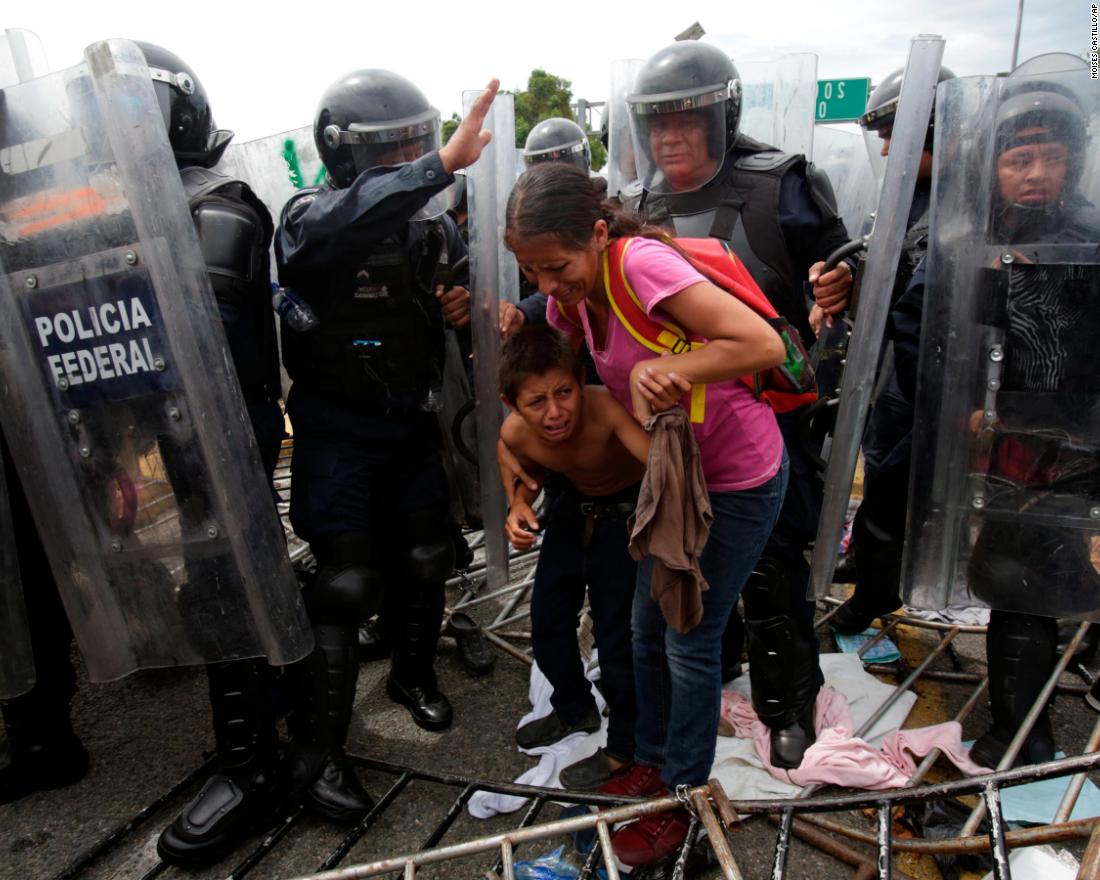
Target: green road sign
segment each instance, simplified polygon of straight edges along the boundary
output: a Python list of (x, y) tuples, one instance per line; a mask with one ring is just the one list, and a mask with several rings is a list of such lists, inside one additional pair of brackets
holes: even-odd
[(841, 79), (819, 80), (815, 114), (815, 121), (824, 123), (854, 121), (865, 112), (867, 99), (870, 88), (870, 78)]

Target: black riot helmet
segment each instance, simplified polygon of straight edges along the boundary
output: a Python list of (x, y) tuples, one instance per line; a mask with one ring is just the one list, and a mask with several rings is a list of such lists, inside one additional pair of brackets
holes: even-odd
[(1082, 174), (1086, 150), (1090, 137), (1089, 127), (1081, 104), (1071, 91), (1056, 83), (1039, 80), (1006, 85), (995, 118), (995, 152), (997, 156), (1013, 148), (1035, 144), (1062, 144), (1068, 151), (1067, 170), (1063, 193), (1067, 196), (1075, 190)]
[[(742, 105), (742, 86), (739, 74), (731, 59), (717, 46), (696, 41), (680, 41), (660, 50), (644, 63), (637, 76), (632, 93), (626, 96), (639, 176), (646, 190), (653, 192), (672, 192), (702, 186), (717, 174), (723, 157), (736, 141)], [(693, 119), (705, 136), (710, 170), (708, 178), (693, 180), (686, 186), (671, 179), (660, 155), (655, 155), (651, 145), (662, 133)]]
[[(900, 68), (887, 75), (869, 96), (866, 111), (858, 120), (860, 125), (865, 131), (879, 133), (893, 126), (897, 110), (904, 73), (904, 68)], [(926, 137), (925, 149), (930, 151), (933, 145), (935, 106), (933, 101)], [(941, 67), (936, 83), (955, 78), (955, 74), (946, 67)]]
[(396, 165), (413, 160), (441, 146), (439, 113), (416, 86), (400, 75), (381, 69), (356, 70), (340, 78), (324, 92), (315, 114), (314, 136), (317, 149), (330, 177), (338, 187), (347, 187), (363, 170), (381, 165)]
[(181, 167), (191, 166), (212, 167), (217, 164), (233, 136), (233, 132), (216, 128), (207, 93), (193, 70), (175, 54), (161, 47), (147, 43), (135, 41), (144, 56), (154, 84), (154, 89), (177, 164)]
[(568, 118), (554, 117), (539, 122), (529, 133), (522, 153), (526, 168), (538, 162), (564, 162), (576, 166), (588, 174), (591, 164), (589, 143), (586, 134), (578, 124)]

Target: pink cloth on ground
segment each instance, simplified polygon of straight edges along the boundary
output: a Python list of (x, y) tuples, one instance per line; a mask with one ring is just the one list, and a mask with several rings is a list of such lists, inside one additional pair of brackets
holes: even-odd
[[(692, 425), (699, 448), (708, 491), (731, 492), (760, 486), (776, 474), (782, 462), (783, 442), (771, 407), (757, 400), (745, 384), (737, 379), (706, 385), (704, 422)], [(630, 247), (623, 268), (632, 288), (648, 314), (668, 321), (668, 316), (658, 305), (696, 283), (706, 280), (676, 251), (660, 241), (639, 238)], [(656, 354), (634, 338), (613, 313), (609, 316), (607, 336), (603, 350), (595, 345), (586, 305), (583, 301), (579, 306), (584, 335), (600, 377), (612, 395), (628, 411), (632, 410), (628, 375), (636, 362), (656, 358)], [(579, 331), (561, 312), (551, 296), (547, 304), (547, 321), (558, 330), (572, 335)], [(690, 412), (691, 397), (686, 394), (680, 404)]]
[(961, 743), (961, 725), (953, 721), (922, 728), (894, 731), (885, 737), (881, 751), (854, 735), (854, 725), (845, 695), (824, 687), (819, 692), (815, 708), (815, 729), (818, 740), (806, 751), (801, 767), (790, 771), (774, 767), (770, 760), (770, 729), (759, 720), (748, 699), (740, 693), (725, 691), (722, 695), (721, 716), (731, 724), (737, 737), (751, 738), (769, 773), (776, 778), (802, 786), (818, 783), (827, 783), (860, 789), (881, 790), (904, 787), (918, 766), (913, 757), (922, 757), (937, 748), (965, 774), (973, 775), (989, 771), (970, 760), (968, 749)]

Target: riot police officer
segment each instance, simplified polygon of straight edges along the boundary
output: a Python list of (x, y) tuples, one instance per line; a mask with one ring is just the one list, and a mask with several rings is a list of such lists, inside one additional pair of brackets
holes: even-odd
[[(1036, 80), (1013, 84), (1010, 77), (995, 118), (995, 189), (990, 231), (994, 241), (1026, 257), (1003, 268), (982, 321), (1002, 333), (1005, 362), (989, 434), (987, 463), (991, 489), (1013, 494), (1017, 518), (986, 518), (972, 550), (968, 570), (970, 589), (993, 607), (986, 640), (993, 724), (975, 743), (971, 756), (980, 764), (995, 768), (1054, 668), (1057, 655), (1057, 620), (1037, 613), (1070, 616), (1094, 615), (1100, 603), (1100, 577), (1094, 568), (1095, 534), (1069, 525), (1062, 511), (1094, 505), (1100, 494), (1100, 460), (1092, 417), (1100, 387), (1091, 358), (1100, 330), (1095, 306), (1098, 277), (1095, 265), (1044, 265), (1039, 245), (1084, 243), (1089, 250), (1100, 240), (1100, 212), (1081, 193), (1090, 155), (1090, 125), (1078, 97), (1061, 83)], [(1016, 764), (1037, 763), (1055, 758), (1051, 721), (1045, 706), (1024, 742)], [(1043, 585), (1042, 598), (1035, 597), (1035, 584)]]
[[(818, 300), (846, 296), (853, 276), (848, 263), (823, 273), (824, 258), (848, 239), (828, 180), (802, 156), (784, 153), (739, 132), (743, 86), (734, 63), (715, 45), (686, 40), (660, 50), (645, 62), (627, 99), (639, 182), (619, 192), (622, 204), (649, 222), (688, 237), (714, 236), (729, 242), (774, 306), (810, 344), (808, 287)], [(798, 437), (799, 411), (777, 415), (791, 458), (790, 481), (782, 513), (761, 559), (743, 592), (749, 641), (754, 708), (771, 730), (773, 763), (796, 768), (813, 739), (813, 704), (821, 681), (813, 623), (813, 604), (805, 600), (809, 571), (803, 552), (816, 533), (822, 487)], [(729, 652), (739, 657), (738, 645)]]
[[(318, 568), (305, 596), (328, 680), (327, 707), (315, 706), (296, 723), (291, 737), (301, 746), (312, 746), (314, 759), (298, 769), (322, 783), (327, 777), (350, 794), (345, 816), (361, 817), (371, 805), (343, 757), (358, 671), (357, 624), (380, 606), (387, 591), (386, 622), (394, 646), (387, 695), (410, 710), (415, 722), (427, 730), (444, 730), (452, 721), (452, 707), (438, 688), (433, 666), (444, 606), (444, 582), (453, 567), (454, 549), (448, 530), (448, 493), (435, 414), (442, 368), (444, 311), (454, 300), (469, 296), (462, 287), (436, 293), (436, 279), (466, 251), (441, 195), (454, 181), (453, 172), (474, 162), (491, 135), (479, 129), (498, 85), (494, 81), (445, 146), (440, 147), (439, 113), (410, 81), (386, 70), (358, 70), (337, 80), (323, 93), (315, 118), (315, 140), (331, 184), (299, 192), (284, 208), (275, 241), (280, 280), (309, 303), (320, 323), (304, 334), (283, 326), (284, 363), (293, 383), (286, 403), (295, 434), (290, 522), (310, 544)], [(316, 757), (325, 759), (319, 778)]]
[[(138, 42), (148, 64), (170, 142), (175, 156), (262, 462), (264, 474), (270, 484), (284, 434), (276, 330), (270, 302), (269, 248), (274, 229), (270, 213), (246, 183), (214, 171), (233, 134), (216, 128), (208, 95), (194, 71), (174, 53), (154, 45)], [(157, 850), (167, 862), (194, 866), (216, 861), (248, 835), (260, 829), (282, 807), (284, 788), (278, 757), (275, 709), (271, 696), (275, 672), (263, 659), (215, 663), (207, 666), (212, 717), (219, 768), (196, 797), (161, 835)], [(180, 601), (198, 604), (216, 593), (216, 577), (190, 562), (193, 571)]]
[(541, 121), (528, 133), (522, 153), (526, 168), (538, 162), (563, 162), (574, 165), (586, 173), (590, 171), (591, 161), (590, 148), (586, 134), (580, 126), (572, 120), (560, 117), (553, 117)]
[[(847, 557), (854, 560), (856, 591), (834, 615), (830, 624), (840, 633), (860, 633), (877, 617), (900, 607), (899, 584), (909, 484), (913, 399), (902, 392), (891, 360), (887, 376), (876, 399), (863, 440), (864, 464), (864, 497), (854, 521), (852, 543)], [(933, 106), (920, 163), (900, 261), (891, 298), (891, 306), (896, 305), (927, 250), (935, 114)], [(869, 97), (867, 110), (859, 121), (865, 132), (881, 138), (881, 155), (889, 155), (892, 130), (905, 68), (891, 72)], [(825, 314), (836, 308), (831, 301), (816, 304)], [(942, 67), (937, 81), (953, 78), (953, 72)]]

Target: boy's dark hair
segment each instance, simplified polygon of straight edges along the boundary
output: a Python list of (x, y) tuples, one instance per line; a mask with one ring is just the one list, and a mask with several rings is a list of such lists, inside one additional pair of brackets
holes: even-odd
[(575, 353), (567, 336), (546, 324), (525, 325), (506, 341), (501, 349), (498, 373), (499, 391), (507, 401), (514, 403), (521, 385), (529, 377), (543, 374), (555, 368), (560, 368), (570, 373), (583, 385), (584, 370)]

